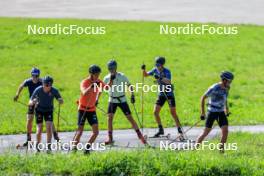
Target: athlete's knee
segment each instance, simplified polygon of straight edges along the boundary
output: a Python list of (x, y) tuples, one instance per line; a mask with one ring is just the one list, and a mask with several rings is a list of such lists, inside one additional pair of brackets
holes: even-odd
[(108, 120), (112, 121), (113, 119), (113, 114), (108, 114)]
[(158, 117), (159, 115), (159, 111), (158, 110), (154, 110), (153, 114), (154, 114), (155, 117)]

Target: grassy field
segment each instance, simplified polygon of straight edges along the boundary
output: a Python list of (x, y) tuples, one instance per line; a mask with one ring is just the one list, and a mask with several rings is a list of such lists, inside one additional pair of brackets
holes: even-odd
[(232, 143), (237, 143), (238, 150), (234, 151), (228, 151), (224, 154), (221, 154), (217, 151), (209, 151), (208, 149), (203, 151), (162, 151), (150, 149), (130, 151), (117, 151), (98, 153), (93, 153), (89, 156), (84, 156), (81, 152), (77, 153), (73, 153), (68, 155), (64, 154), (55, 154), (51, 155), (41, 154), (37, 155), (33, 154), (23, 155), (0, 155), (0, 175), (15, 175), (23, 173), (30, 173), (34, 175), (47, 175), (51, 174), (60, 175), (140, 175), (201, 175), (205, 176), (208, 175), (230, 175), (234, 176), (239, 175), (264, 175), (264, 156), (259, 153), (264, 153), (264, 134), (235, 133), (230, 135), (229, 142)]
[[(0, 134), (25, 132), (26, 107), (11, 101), (19, 84), (29, 76), (29, 70), (34, 66), (40, 67), (42, 75), (51, 74), (55, 80), (55, 86), (60, 90), (65, 102), (62, 108), (62, 119), (60, 129), (66, 131), (76, 129), (77, 108), (75, 103), (79, 96), (79, 82), (86, 77), (88, 65), (96, 63), (103, 68), (102, 77), (107, 74), (106, 62), (113, 57), (118, 61), (118, 70), (126, 74), (132, 83), (141, 82), (140, 66), (143, 62), (147, 65), (147, 69), (151, 69), (154, 64), (154, 57), (161, 54), (167, 58), (166, 66), (171, 69), (177, 102), (178, 113), (183, 125), (192, 125), (199, 117), (199, 98), (209, 86), (219, 80), (219, 73), (223, 70), (230, 70), (234, 72), (236, 77), (232, 86), (229, 103), (233, 114), (230, 118), (230, 125), (253, 124), (264, 124), (264, 113), (263, 109), (264, 103), (264, 83), (263, 79), (264, 69), (264, 42), (263, 38), (264, 27), (242, 25), (238, 26), (239, 34), (235, 36), (211, 35), (195, 35), (167, 36), (159, 34), (159, 22), (96, 21), (92, 20), (56, 19), (0, 18), (0, 60), (1, 64), (0, 75), (1, 79), (0, 84)], [(58, 23), (65, 25), (76, 24), (80, 26), (98, 25), (106, 27), (106, 35), (73, 35), (69, 36), (63, 35), (27, 35), (27, 25), (32, 24), (44, 26), (53, 25)], [(153, 107), (156, 97), (156, 93), (146, 93), (144, 106), (145, 114), (145, 127), (156, 127), (152, 112)], [(114, 128), (131, 128), (128, 122), (121, 114), (119, 110), (114, 123)], [(170, 116), (167, 104), (162, 112), (162, 119), (164, 126), (173, 126), (173, 122)], [(98, 111), (100, 129), (106, 129), (106, 117)], [(100, 100), (100, 107), (106, 109), (107, 105), (107, 95), (103, 94)], [(140, 112), (140, 93), (136, 93), (136, 107)], [(20, 100), (26, 103), (29, 97), (25, 89)], [(153, 78), (148, 78), (145, 83), (153, 85)], [(181, 25), (179, 22), (171, 25)]]

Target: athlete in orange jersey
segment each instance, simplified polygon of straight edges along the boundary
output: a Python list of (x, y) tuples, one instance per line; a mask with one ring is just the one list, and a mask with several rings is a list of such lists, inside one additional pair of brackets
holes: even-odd
[(84, 126), (86, 119), (92, 128), (92, 134), (89, 139), (85, 146), (85, 150), (84, 153), (87, 154), (90, 152), (92, 143), (94, 142), (99, 133), (98, 125), (98, 121), (96, 113), (96, 107), (100, 93), (102, 88), (106, 88), (106, 85), (111, 85), (112, 83), (112, 79), (110, 80), (108, 84), (106, 84), (99, 79), (99, 74), (100, 76), (101, 71), (100, 67), (96, 65), (91, 65), (89, 68), (89, 72), (90, 74), (88, 78), (84, 79), (81, 83), (80, 87), (81, 93), (80, 98), (78, 102), (79, 103), (78, 110), (78, 129), (74, 138), (74, 143), (76, 146), (79, 142), (84, 129)]

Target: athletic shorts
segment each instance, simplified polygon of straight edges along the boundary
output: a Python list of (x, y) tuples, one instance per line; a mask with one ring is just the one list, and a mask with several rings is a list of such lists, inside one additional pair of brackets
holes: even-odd
[(208, 128), (213, 128), (211, 127), (213, 126), (215, 119), (220, 127), (221, 128), (223, 126), (228, 125), (228, 121), (227, 117), (224, 112), (208, 112), (207, 115), (207, 117), (205, 125)]
[[(175, 97), (173, 96), (166, 96), (168, 97), (164, 96), (159, 95), (156, 101), (156, 105), (158, 105), (162, 107), (165, 103), (167, 101), (170, 107), (176, 107)], [(168, 98), (168, 101), (167, 99)]]
[(130, 115), (131, 113), (130, 109), (127, 102), (119, 103), (113, 103), (109, 102), (108, 107), (108, 114), (113, 113), (114, 115), (117, 109), (117, 107), (120, 107), (122, 111), (125, 115)]
[(78, 110), (78, 126), (83, 126), (85, 124), (86, 118), (87, 120), (90, 125), (91, 126), (95, 124), (98, 124), (98, 121), (97, 116), (95, 111), (90, 112), (88, 111)]
[(36, 122), (37, 124), (42, 123), (43, 123), (43, 119), (44, 119), (46, 123), (48, 121), (53, 122), (53, 113), (52, 111), (48, 112), (46, 112), (36, 111), (35, 114), (36, 118)]
[(27, 114), (32, 115), (34, 114), (34, 106), (28, 106), (28, 110)]

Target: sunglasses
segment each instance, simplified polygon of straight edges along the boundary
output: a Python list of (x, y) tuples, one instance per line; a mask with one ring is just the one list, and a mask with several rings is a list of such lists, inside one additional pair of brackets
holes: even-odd
[(45, 87), (51, 87), (53, 85), (49, 84), (44, 84)]

